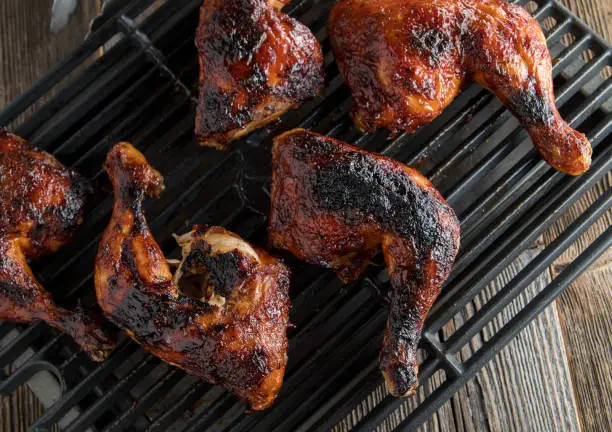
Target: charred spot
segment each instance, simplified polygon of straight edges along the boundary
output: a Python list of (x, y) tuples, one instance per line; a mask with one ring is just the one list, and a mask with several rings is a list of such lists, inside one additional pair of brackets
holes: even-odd
[(237, 252), (230, 252), (207, 258), (206, 266), (209, 271), (209, 283), (213, 286), (216, 293), (224, 297), (230, 297), (233, 288), (241, 282), (245, 277), (239, 264), (240, 260)]
[(228, 91), (223, 91), (218, 88), (212, 88), (204, 85), (201, 89), (198, 101), (198, 109), (199, 113), (197, 126), (199, 134), (206, 134), (214, 132), (230, 130), (238, 125), (238, 120), (232, 110), (234, 94)]
[(117, 290), (119, 288), (118, 283), (118, 276), (114, 274), (114, 275), (109, 276), (106, 281), (107, 287), (108, 287), (108, 291), (112, 293), (113, 292)]
[(93, 193), (93, 187), (91, 183), (88, 179), (76, 172), (70, 169), (69, 176), (71, 186), (70, 191), (71, 199), (82, 199)]
[(293, 147), (292, 154), (297, 160), (303, 161), (307, 161), (314, 155), (327, 155), (334, 152), (335, 146), (332, 141), (321, 137), (308, 134), (296, 134), (289, 137), (296, 145)]
[(251, 68), (250, 73), (244, 84), (247, 90), (247, 91), (251, 91), (260, 92), (262, 88), (267, 88), (267, 77), (265, 72), (258, 64), (254, 64)]
[(213, 9), (208, 25), (211, 30), (210, 36), (207, 40), (213, 52), (221, 54), (227, 62), (232, 62), (240, 60), (250, 60), (254, 52), (260, 43), (262, 38), (265, 34), (265, 29), (259, 27), (254, 20), (258, 15), (254, 11), (259, 6), (255, 4), (256, 2), (244, 0), (231, 0), (220, 6)]
[[(9, 299), (9, 302), (16, 306), (21, 307), (33, 307), (32, 303), (34, 300), (33, 296), (34, 290), (25, 288), (7, 280), (0, 280), (0, 292), (4, 299)], [(9, 305), (3, 305), (3, 307), (7, 307)]]
[(439, 201), (413, 183), (408, 174), (387, 168), (370, 155), (357, 152), (339, 154), (316, 172), (313, 189), (323, 207), (331, 211), (340, 212), (349, 223), (359, 224), (372, 219), (383, 228), (404, 237), (414, 238), (419, 246), (427, 248), (432, 247), (438, 238), (439, 224), (436, 210), (442, 205)]
[(530, 88), (513, 91), (508, 98), (508, 104), (510, 109), (519, 120), (526, 125), (532, 126), (545, 124), (549, 124), (553, 118), (551, 107), (547, 98), (541, 96), (533, 86), (528, 87)]
[(428, 59), (430, 65), (433, 66), (439, 64), (443, 57), (452, 50), (453, 46), (452, 41), (448, 33), (432, 28), (424, 31), (418, 30), (414, 32), (412, 39), (412, 44), (415, 49), (417, 49), (422, 56)]
[[(231, 295), (233, 288), (237, 286), (248, 277), (253, 265), (249, 258), (245, 257), (237, 250), (212, 256), (210, 245), (201, 240), (192, 245), (191, 251), (184, 261), (182, 268), (184, 276), (181, 281), (181, 289), (187, 288), (194, 289), (194, 286), (201, 287), (205, 283), (213, 289), (216, 294), (227, 298)], [(195, 293), (196, 296), (202, 297), (205, 293)]]

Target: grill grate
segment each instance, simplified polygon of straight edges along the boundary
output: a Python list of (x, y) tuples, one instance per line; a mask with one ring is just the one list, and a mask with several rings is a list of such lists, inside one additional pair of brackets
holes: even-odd
[[(326, 94), (283, 116), (281, 121), (234, 144), (229, 154), (198, 147), (193, 134), (197, 62), (193, 39), (201, 0), (140, 0), (121, 7), (112, 6), (94, 23), (95, 30), (78, 50), (0, 112), (0, 122), (94, 180), (96, 189), (83, 230), (72, 244), (35, 264), (35, 272), (59, 302), (94, 304), (92, 272), (94, 255), (112, 207), (112, 190), (101, 168), (107, 150), (119, 139), (131, 140), (165, 176), (167, 189), (160, 199), (145, 204), (153, 233), (168, 256), (179, 255), (170, 233), (186, 231), (193, 223), (223, 225), (258, 244), (264, 244), (266, 217), (269, 208), (270, 150), (273, 136), (295, 127), (305, 127), (395, 158), (418, 168), (433, 181), (456, 210), (462, 222), (462, 248), (453, 273), (428, 318), (423, 335), (420, 382), (436, 382), (425, 398), (398, 426), (411, 429), (419, 426), (489, 361), (612, 243), (610, 228), (467, 359), (457, 353), (612, 206), (612, 192), (606, 192), (454, 333), (443, 335), (441, 330), (549, 226), (612, 168), (612, 49), (560, 4), (549, 0), (530, 1), (527, 6), (544, 27), (553, 58), (556, 94), (562, 116), (588, 136), (594, 146), (593, 167), (581, 177), (567, 177), (553, 170), (539, 158), (527, 135), (496, 98), (475, 84), (469, 87), (435, 120), (415, 133), (389, 140), (386, 131), (361, 135), (348, 118), (351, 101), (332, 57), (325, 27), (332, 0), (296, 0), (286, 9), (311, 28), (323, 46), (329, 83)], [(327, 430), (337, 424), (383, 383), (376, 362), (386, 318), (388, 273), (372, 267), (363, 279), (344, 287), (333, 274), (286, 257), (293, 270), (291, 294), (293, 305), (288, 368), (281, 394), (271, 409), (244, 416), (245, 405), (223, 390), (181, 373), (141, 350), (126, 337), (105, 364), (92, 364), (70, 339), (40, 323), (28, 326), (0, 322), (0, 366), (17, 365), (12, 373), (1, 373), (0, 392), (6, 395), (38, 373), (56, 384), (57, 399), (33, 425), (35, 431), (49, 430), (56, 422), (67, 431), (100, 430)], [(404, 402), (387, 396), (356, 424), (356, 428), (372, 430), (382, 423)]]

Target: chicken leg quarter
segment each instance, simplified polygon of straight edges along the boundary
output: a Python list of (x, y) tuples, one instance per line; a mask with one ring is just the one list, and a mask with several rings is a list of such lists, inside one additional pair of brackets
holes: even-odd
[(266, 125), (291, 108), (295, 108), (308, 99), (314, 97), (322, 90), (324, 83), (324, 60), (320, 45), (310, 30), (304, 25), (280, 11), (290, 0), (205, 0), (200, 11), (200, 20), (196, 36), (196, 43), (200, 68), (198, 101), (195, 132), (200, 144), (226, 150), (230, 142)]
[(2, 209), (0, 216), (0, 319), (22, 323), (43, 320), (53, 327), (71, 336), (93, 360), (103, 361), (116, 345), (114, 335), (106, 332), (103, 326), (103, 317), (80, 310), (69, 311), (55, 304), (52, 297), (35, 278), (28, 264), (28, 260), (55, 252), (73, 239), (76, 230), (83, 220), (84, 204), (89, 187), (84, 178), (64, 166), (49, 154), (35, 149), (24, 140), (0, 128), (0, 205)]
[(459, 245), (459, 223), (453, 211), (427, 179), (415, 171), (391, 159), (361, 150), (346, 143), (302, 130), (294, 130), (277, 137), (273, 149), (273, 176), (271, 196), (272, 204), (269, 226), (270, 243), (274, 247), (285, 249), (305, 261), (331, 268), (346, 282), (356, 279), (381, 249), (390, 274), (392, 289), (388, 321), (380, 357), (380, 367), (390, 393), (397, 397), (411, 395), (417, 387), (417, 348), (424, 320), (452, 267)]
[(109, 153), (104, 166), (113, 183), (115, 202), (111, 220), (103, 236), (96, 259), (95, 280), (98, 301), (107, 317), (146, 349), (163, 360), (212, 383), (224, 386), (249, 403), (252, 410), (261, 410), (273, 403), (280, 389), (287, 360), (287, 327), (289, 322), (288, 269), (279, 260), (252, 246), (238, 236), (219, 227), (206, 228), (195, 227), (193, 231), (176, 238), (183, 251), (183, 259), (173, 277), (164, 255), (150, 232), (143, 213), (142, 202), (146, 195), (157, 195), (163, 190), (163, 177), (148, 164), (143, 155), (128, 143), (119, 143)]
[(526, 129), (542, 157), (555, 169), (571, 175), (581, 174), (590, 167), (592, 149), (585, 136), (568, 126), (557, 111), (553, 89), (551, 60), (544, 35), (537, 22), (522, 7), (499, 0), (340, 0), (332, 9), (329, 24), (329, 32), (335, 56), (356, 104), (353, 115), (356, 125), (366, 132), (383, 126), (394, 132), (402, 130), (410, 132), (437, 117), (471, 78), (495, 93)]

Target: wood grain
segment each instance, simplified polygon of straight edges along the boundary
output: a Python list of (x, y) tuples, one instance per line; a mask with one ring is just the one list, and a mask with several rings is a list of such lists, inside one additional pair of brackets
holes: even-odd
[[(612, 430), (612, 316), (612, 250), (608, 250), (590, 269), (567, 288), (557, 302), (557, 308), (563, 332), (582, 428), (586, 431), (598, 432)], [(607, 41), (612, 43), (612, 0), (561, 0), (564, 4), (604, 37)], [(545, 243), (549, 243), (585, 209), (593, 201), (612, 186), (612, 178), (609, 174), (603, 181), (594, 188), (554, 224), (544, 236)], [(551, 275), (555, 276), (570, 262), (593, 240), (612, 224), (612, 211), (610, 211), (576, 243), (557, 260), (551, 268)]]
[[(579, 430), (580, 426), (559, 318), (555, 305), (551, 305), (490, 362), (431, 417), (419, 430), (423, 432), (471, 432), (487, 430), (494, 431), (542, 431)], [(543, 249), (544, 245), (540, 243), (524, 252), (474, 299), (465, 309), (443, 328), (443, 337), (447, 338), (488, 301)], [(460, 361), (465, 361), (509, 321), (528, 301), (552, 280), (549, 272), (545, 272), (479, 333), (460, 352)], [(444, 374), (439, 371), (423, 385), (415, 396), (406, 400), (402, 405), (378, 430), (383, 431), (392, 430), (432, 392), (442, 383)], [(340, 425), (336, 427), (335, 431), (348, 430), (387, 395), (382, 384), (365, 402)]]
[[(564, 337), (582, 425), (585, 431), (595, 431), (610, 430), (612, 425), (612, 345), (610, 341), (612, 333), (612, 317), (610, 313), (612, 309), (612, 249), (610, 249), (582, 276), (567, 288), (557, 303), (560, 319), (564, 332)], [(612, 175), (609, 175), (586, 195), (553, 225), (544, 238), (546, 244), (554, 239), (581, 213), (594, 201), (612, 186)], [(612, 225), (612, 209), (590, 229), (555, 262), (551, 269), (551, 275), (555, 276), (588, 246), (590, 242)]]

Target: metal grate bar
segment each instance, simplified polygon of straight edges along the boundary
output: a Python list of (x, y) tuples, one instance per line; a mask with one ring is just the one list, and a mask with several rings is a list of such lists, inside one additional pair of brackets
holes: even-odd
[[(511, 198), (507, 195), (503, 195), (503, 191), (511, 188), (516, 191), (524, 188), (520, 186), (526, 186), (536, 178), (541, 178), (543, 173), (547, 174), (550, 179), (558, 179), (562, 175), (554, 173), (544, 161), (537, 157), (537, 151), (530, 151), (517, 165), (519, 169), (508, 172), (486, 195), (479, 199), (478, 205), (474, 206), (466, 216), (462, 216), (462, 236), (466, 243), (470, 244), (478, 234), (474, 232), (476, 227), (476, 218), (480, 224), (496, 216), (503, 205)], [(609, 97), (612, 90), (612, 80), (609, 80), (601, 86), (577, 109), (568, 118), (569, 122), (573, 126), (581, 123), (596, 110)], [(487, 210), (483, 216), (483, 209)]]
[(68, 392), (64, 394), (61, 400), (46, 410), (43, 414), (32, 426), (32, 430), (35, 432), (47, 430), (70, 410), (71, 407), (75, 405), (87, 395), (100, 381), (113, 372), (113, 371), (125, 358), (137, 351), (138, 347), (135, 343), (125, 343), (117, 348), (106, 361), (98, 366), (76, 386)]
[(179, 415), (184, 411), (193, 405), (204, 396), (205, 392), (210, 389), (210, 385), (204, 382), (201, 382), (190, 388), (180, 400), (174, 403), (174, 405), (164, 414), (159, 418), (153, 422), (147, 430), (150, 432), (166, 432)]
[(498, 313), (518, 295), (539, 275), (547, 268), (594, 223), (612, 206), (612, 190), (608, 190), (597, 203), (591, 206), (567, 229), (541, 253), (533, 260), (501, 290), (490, 300), (471, 318), (443, 344), (443, 348), (450, 353), (455, 353), (489, 322)]
[(138, 364), (125, 378), (118, 382), (111, 388), (107, 389), (107, 393), (101, 397), (85, 411), (66, 429), (66, 432), (80, 432), (85, 430), (109, 408), (113, 401), (125, 394), (139, 381), (145, 377), (149, 373), (159, 364), (159, 360), (155, 356), (148, 355), (143, 361)]
[[(45, 326), (42, 322), (37, 322), (26, 329), (15, 339), (9, 343), (0, 350), (0, 366), (3, 368), (7, 366), (15, 360), (41, 333)], [(0, 385), (0, 392), (3, 392), (3, 381)]]
[(187, 425), (184, 432), (198, 432), (204, 430), (208, 430), (206, 426), (214, 425), (217, 421), (219, 414), (231, 410), (235, 405), (235, 398), (229, 393), (225, 393), (212, 404), (200, 415), (193, 418)]
[(426, 324), (427, 331), (437, 331), (451, 319), (464, 306), (459, 304), (462, 299), (472, 298), (478, 292), (504, 268), (512, 262), (521, 250), (525, 250), (557, 217), (568, 209), (576, 200), (612, 168), (612, 147), (608, 147), (602, 154), (595, 158), (592, 169), (583, 176), (579, 182), (577, 178), (570, 178), (566, 181), (561, 183), (551, 195), (560, 197), (547, 206), (542, 206), (541, 210), (536, 209), (517, 224), (520, 228), (500, 239), (487, 250), (486, 256), (491, 257), (474, 265), (444, 290), (439, 298), (444, 305), (444, 309), (433, 306)]
[[(484, 255), (492, 258), (483, 264), (483, 268), (491, 270), (486, 275), (473, 277), (466, 286), (459, 290), (462, 294), (457, 296), (457, 298), (445, 299), (441, 302), (439, 301), (437, 305), (444, 304), (443, 312), (447, 312), (449, 307), (452, 307), (452, 314), (450, 310), (442, 319), (436, 319), (435, 314), (431, 314), (425, 324), (424, 335), (431, 340), (435, 339), (434, 333), (451, 319), (460, 310), (464, 307), (465, 302), (470, 300), (491, 280), (504, 268), (523, 250), (549, 225), (547, 223), (538, 227), (538, 233), (532, 234), (533, 238), (522, 242), (516, 247), (509, 250), (507, 249), (496, 255), (488, 253)], [(604, 167), (594, 165), (593, 169), (600, 175), (593, 175), (589, 180), (589, 186), (583, 189), (587, 189), (609, 170), (612, 165), (610, 158), (610, 154), (612, 154), (612, 149), (609, 148), (607, 154), (604, 154), (597, 162), (602, 163), (602, 161), (606, 162)], [(577, 199), (582, 195), (583, 190), (575, 194), (570, 204), (566, 202), (564, 207), (557, 206), (553, 214), (557, 215), (563, 212)], [(374, 386), (370, 387), (363, 386), (358, 391), (362, 400), (374, 390)], [(433, 352), (441, 357), (445, 356), (443, 351), (437, 349)], [(532, 232), (532, 229), (529, 224), (525, 224), (525, 231)], [(518, 239), (525, 238), (519, 233), (513, 238)], [(506, 262), (501, 262), (501, 258), (497, 257), (504, 257)], [(345, 412), (342, 418), (349, 412)], [(554, 218), (550, 217), (547, 222)], [(385, 311), (379, 312), (384, 315)], [(379, 376), (379, 383), (382, 382)]]
[(51, 119), (55, 114), (59, 110), (75, 98), (89, 86), (94, 85), (96, 80), (100, 79), (114, 67), (116, 67), (119, 61), (130, 51), (127, 41), (121, 41), (100, 57), (80, 75), (66, 87), (61, 89), (53, 98), (39, 109), (24, 124), (20, 125), (16, 131), (20, 136), (27, 137), (31, 137), (35, 130), (41, 128), (43, 124)]
[[(418, 407), (399, 427), (403, 430), (413, 430), (426, 420), (429, 412), (435, 411), (448, 399), (446, 395), (451, 395), (482, 369), (490, 360), (491, 354), (499, 352), (522, 330), (534, 319), (553, 301), (562, 293), (565, 288), (581, 274), (603, 253), (612, 246), (612, 228), (608, 228), (606, 232), (601, 235), (550, 284), (548, 288), (539, 294), (499, 332), (478, 351), (474, 355), (468, 362), (469, 364), (464, 374), (458, 379), (451, 383), (447, 381), (448, 385), (443, 391), (444, 385), (438, 389), (428, 403), (427, 412), (423, 406)], [(374, 423), (364, 423), (359, 429), (366, 430)]]
[(108, 430), (119, 431), (129, 430), (130, 426), (135, 422), (154, 404), (180, 382), (184, 375), (179, 369), (173, 369), (168, 372), (145, 393), (139, 397), (136, 403), (127, 410), (114, 422), (107, 428)]
[(0, 124), (4, 125), (10, 123), (39, 99), (41, 95), (45, 93), (54, 86), (62, 79), (73, 71), (98, 49), (109, 37), (113, 32), (115, 25), (114, 23), (109, 23), (104, 26), (81, 45), (76, 51), (50, 70), (28, 90), (9, 103), (0, 113)]

